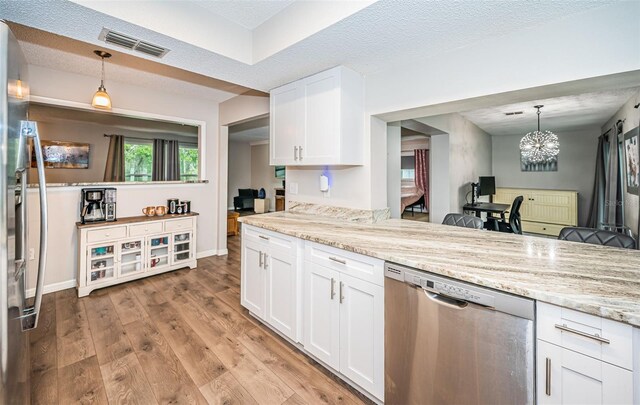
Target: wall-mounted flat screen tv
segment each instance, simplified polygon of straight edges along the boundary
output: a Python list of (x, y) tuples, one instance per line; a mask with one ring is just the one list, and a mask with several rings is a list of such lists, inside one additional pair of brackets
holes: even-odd
[(285, 175), (286, 167), (284, 166), (275, 166), (275, 177), (279, 179), (285, 179)]

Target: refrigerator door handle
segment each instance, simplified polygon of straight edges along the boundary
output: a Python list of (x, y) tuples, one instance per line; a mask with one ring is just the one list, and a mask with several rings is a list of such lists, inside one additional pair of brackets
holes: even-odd
[(32, 139), (35, 152), (37, 167), (40, 204), (40, 243), (36, 289), (35, 298), (33, 306), (25, 308), (24, 312), (22, 325), (24, 331), (37, 328), (42, 299), (46, 266), (46, 262), (48, 231), (48, 216), (47, 205), (46, 184), (44, 168), (44, 162), (39, 134), (38, 135), (37, 123), (32, 121), (21, 121), (21, 136)]

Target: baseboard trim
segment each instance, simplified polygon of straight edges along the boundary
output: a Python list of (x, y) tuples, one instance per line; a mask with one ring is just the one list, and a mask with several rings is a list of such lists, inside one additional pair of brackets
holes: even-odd
[[(46, 294), (63, 290), (76, 287), (76, 279), (71, 279), (73, 280), (69, 280), (61, 282), (45, 285), (43, 293)], [(26, 290), (26, 294), (27, 298), (35, 297), (35, 288)]]
[(218, 256), (228, 255), (228, 249), (220, 249), (222, 250), (218, 250), (217, 253)]
[(207, 250), (199, 252), (196, 253), (196, 258), (199, 259), (217, 255), (217, 250), (213, 249), (209, 250)]

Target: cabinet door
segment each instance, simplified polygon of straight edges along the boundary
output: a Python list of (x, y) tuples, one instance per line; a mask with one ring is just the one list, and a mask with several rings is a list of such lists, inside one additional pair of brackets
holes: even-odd
[(266, 290), (265, 286), (266, 274), (264, 267), (263, 252), (266, 250), (263, 244), (248, 240), (243, 239), (242, 244), (241, 271), (241, 304), (256, 316), (264, 319), (265, 313), (265, 296)]
[(153, 271), (170, 266), (170, 241), (171, 235), (169, 234), (153, 236), (147, 238), (147, 253), (146, 257), (147, 265), (145, 266), (147, 271)]
[(117, 276), (117, 266), (116, 243), (105, 243), (92, 245), (87, 247), (87, 285), (96, 284), (114, 280)]
[(339, 160), (340, 146), (340, 81), (339, 72), (331, 70), (313, 76), (304, 80), (305, 98), (305, 124), (303, 148), (298, 164), (328, 164)]
[(340, 309), (338, 290), (339, 276), (338, 272), (311, 262), (305, 262), (304, 282), (305, 286), (304, 291), (304, 328), (303, 332), (305, 349), (332, 368), (339, 370), (340, 321), (339, 319)]
[(171, 265), (179, 264), (183, 262), (187, 262), (191, 260), (193, 256), (193, 249), (192, 232), (189, 231), (185, 232), (181, 232), (172, 234)]
[(339, 292), (342, 296), (340, 308), (340, 372), (377, 397), (383, 398), (384, 388), (384, 288), (379, 286), (341, 273)]
[(298, 275), (296, 261), (296, 257), (276, 249), (271, 248), (267, 255), (264, 266), (267, 268), (266, 277), (267, 300), (265, 321), (280, 332), (294, 341), (298, 341), (297, 330), (298, 307), (297, 296), (298, 291), (297, 286)]
[(118, 270), (118, 277), (126, 277), (133, 274), (142, 273), (144, 270), (144, 238), (137, 238), (118, 242), (118, 259), (119, 263)]
[(304, 127), (304, 89), (299, 81), (281, 87), (272, 91), (270, 95), (270, 146), (271, 154), (270, 165), (291, 165), (297, 163), (297, 153), (293, 154), (302, 143)]
[(578, 404), (582, 405), (597, 404), (627, 404), (631, 405), (633, 400), (633, 372), (546, 342), (538, 340), (537, 351), (537, 392), (538, 404)]

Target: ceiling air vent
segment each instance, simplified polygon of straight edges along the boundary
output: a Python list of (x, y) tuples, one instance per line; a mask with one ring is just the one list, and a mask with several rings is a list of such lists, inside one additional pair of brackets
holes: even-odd
[(99, 36), (99, 39), (109, 44), (113, 44), (119, 46), (132, 50), (156, 57), (161, 58), (169, 52), (169, 49), (161, 47), (124, 34), (113, 31), (107, 28), (103, 28)]
[(507, 116), (519, 115), (523, 114), (523, 111), (517, 111), (515, 112), (508, 112), (504, 114)]

